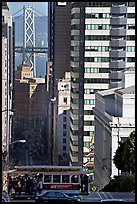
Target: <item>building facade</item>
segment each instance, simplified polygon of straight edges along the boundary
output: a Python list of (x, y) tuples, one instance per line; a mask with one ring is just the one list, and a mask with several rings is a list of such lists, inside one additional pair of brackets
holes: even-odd
[(47, 113), (46, 109), (47, 105), (46, 99), (47, 99), (46, 83), (44, 78), (33, 78), (33, 71), (31, 70), (29, 65), (24, 64), (17, 66), (15, 85), (15, 105), (16, 107), (14, 119), (14, 140), (26, 139), (26, 143), (22, 144), (21, 143), (15, 144), (12, 150), (12, 158), (15, 164), (30, 165), (42, 164), (46, 164), (46, 157), (47, 153), (46, 151), (47, 135), (46, 131)]
[(71, 2), (71, 87), (70, 120), (70, 135), (71, 139), (70, 152), (70, 165), (81, 165), (86, 166), (93, 171), (93, 166), (94, 158), (93, 154), (89, 154), (90, 152), (91, 141), (95, 134), (95, 129), (93, 109), (95, 106), (95, 93), (100, 90), (106, 90), (110, 88), (121, 87), (122, 85), (122, 70), (130, 66), (134, 67), (135, 61), (135, 2)]
[[(13, 51), (14, 43), (14, 26), (12, 21), (12, 17), (9, 13), (9, 9), (7, 3), (8, 2), (2, 2), (2, 152), (7, 152), (7, 157), (6, 161), (8, 161), (9, 155), (9, 143), (11, 142), (12, 130), (12, 126), (13, 106), (13, 102), (14, 96), (13, 98), (14, 88), (14, 49)], [(8, 162), (7, 165), (9, 165)]]
[[(96, 94), (96, 105), (94, 109), (95, 121), (95, 143), (94, 166), (94, 170), (95, 182), (98, 187), (98, 189), (102, 189), (110, 180), (110, 179), (123, 173), (118, 170), (113, 162), (113, 158), (118, 147), (118, 142), (124, 142), (133, 130), (135, 130), (135, 73), (135, 69), (131, 68), (125, 70), (125, 88), (115, 88), (104, 91), (101, 91)], [(129, 78), (131, 82), (129, 87), (128, 82)], [(134, 71), (134, 80), (132, 75)]]
[(48, 50), (49, 48), (48, 57), (48, 61), (47, 65), (48, 69), (47, 81), (48, 85), (48, 94), (49, 92), (48, 101), (49, 106), (48, 109), (48, 132), (49, 137), (48, 139), (49, 143), (48, 148), (49, 161), (48, 161), (50, 165), (57, 165), (58, 163), (58, 158), (56, 153), (57, 151), (57, 136), (56, 125), (57, 127), (56, 121), (54, 115), (58, 115), (57, 114), (55, 107), (55, 100), (53, 104), (53, 99), (57, 98), (57, 85), (58, 79), (63, 79), (65, 72), (70, 71), (70, 43), (71, 39), (70, 32), (70, 2), (49, 2), (48, 5), (48, 20), (49, 18), (48, 29), (49, 33), (48, 38)]
[(57, 128), (58, 146), (58, 153), (59, 157), (58, 160), (58, 164), (63, 166), (64, 165), (69, 165), (69, 157), (70, 139), (70, 85), (71, 77), (70, 72), (66, 72), (65, 74), (65, 78), (58, 81), (58, 107), (57, 114), (58, 112), (57, 121)]

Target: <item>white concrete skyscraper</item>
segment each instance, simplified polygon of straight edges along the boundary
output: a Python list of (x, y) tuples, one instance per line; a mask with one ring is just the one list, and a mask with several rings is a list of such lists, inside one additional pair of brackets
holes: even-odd
[(94, 159), (94, 154), (89, 154), (91, 150), (92, 140), (94, 136), (94, 121), (93, 108), (95, 105), (95, 93), (100, 90), (104, 90), (122, 86), (122, 73), (121, 71), (128, 67), (134, 67), (135, 63), (135, 2), (71, 2), (71, 82), (71, 92), (70, 115), (70, 135), (71, 139), (70, 152), (70, 165), (82, 165), (88, 167), (93, 173)]

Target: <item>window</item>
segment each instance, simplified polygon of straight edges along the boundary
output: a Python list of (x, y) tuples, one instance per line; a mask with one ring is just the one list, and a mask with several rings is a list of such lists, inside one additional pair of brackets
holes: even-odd
[(80, 17), (80, 13), (76, 13), (72, 14), (72, 20), (74, 18), (75, 19), (79, 19)]
[(53, 183), (60, 183), (61, 179), (61, 176), (59, 175), (53, 175)]
[(90, 147), (91, 146), (91, 142), (84, 142), (84, 147)]
[(66, 143), (66, 139), (63, 139), (63, 143)]
[(71, 36), (71, 40), (77, 40), (75, 41), (79, 40), (79, 35), (73, 35), (75, 36)]
[(127, 35), (127, 40), (135, 40), (135, 35)]
[(127, 16), (127, 18), (135, 18), (135, 13), (128, 13)]
[(53, 192), (48, 192), (42, 196), (50, 198), (56, 198), (56, 194)]
[(94, 105), (95, 103), (95, 99), (85, 99), (84, 101), (84, 105)]
[(78, 183), (78, 175), (74, 175), (72, 176), (71, 177), (71, 183)]
[(84, 115), (93, 115), (93, 110), (84, 110)]
[(50, 175), (44, 175), (44, 183), (47, 183), (52, 181), (52, 176)]
[(66, 122), (66, 117), (63, 117), (63, 122)]
[(67, 98), (65, 96), (63, 99), (63, 103), (67, 104)]
[(135, 7), (135, 2), (128, 2), (128, 7)]
[(57, 192), (55, 193), (57, 198), (65, 198), (65, 195), (60, 192)]
[(63, 150), (66, 150), (66, 146), (63, 146)]
[(4, 20), (4, 16), (2, 16), (2, 23), (4, 23), (5, 19)]
[(66, 124), (63, 124), (63, 129), (66, 129)]
[(126, 49), (126, 51), (131, 52), (135, 52), (135, 46), (127, 46)]
[(94, 132), (92, 131), (84, 131), (84, 136), (93, 136), (94, 134)]
[(63, 114), (67, 114), (67, 110), (63, 110)]
[(62, 175), (62, 183), (69, 183), (69, 175)]
[(127, 57), (127, 62), (135, 62), (135, 57)]
[(93, 121), (84, 121), (84, 126), (93, 126), (93, 124), (94, 126)]
[(131, 24), (133, 25), (128, 25), (128, 29), (133, 30), (135, 30), (135, 24)]
[(77, 140), (73, 140), (72, 142), (73, 146), (78, 146), (78, 141)]

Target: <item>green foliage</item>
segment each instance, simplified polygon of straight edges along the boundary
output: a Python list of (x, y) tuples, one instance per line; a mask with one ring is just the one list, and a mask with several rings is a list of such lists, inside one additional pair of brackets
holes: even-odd
[(133, 175), (128, 175), (130, 176), (125, 176), (117, 177), (111, 180), (110, 181), (101, 191), (116, 192), (130, 192), (134, 190), (135, 188), (135, 176)]
[(122, 172), (126, 172), (134, 174), (135, 172), (135, 131), (132, 131), (130, 134), (129, 138), (124, 142), (120, 142), (120, 144), (113, 159), (114, 163), (118, 169), (122, 171)]

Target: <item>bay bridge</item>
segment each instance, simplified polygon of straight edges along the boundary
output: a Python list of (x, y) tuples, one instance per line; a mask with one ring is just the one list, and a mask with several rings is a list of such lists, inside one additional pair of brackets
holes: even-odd
[[(12, 15), (13, 16), (13, 20), (20, 17), (23, 18), (23, 44), (24, 45), (20, 46), (15, 45), (15, 52), (18, 53), (22, 53), (22, 63), (24, 63), (29, 64), (31, 69), (33, 72), (33, 76), (36, 77), (36, 68), (35, 57), (35, 53), (43, 53), (47, 54), (48, 52), (48, 47), (38, 47), (36, 46), (35, 29), (35, 18), (34, 8), (35, 7), (27, 5), (29, 6), (24, 6), (22, 10), (21, 8), (19, 11)], [(17, 18), (15, 15), (19, 13), (19, 12), (23, 11), (23, 14), (19, 16), (18, 14)], [(36, 11), (44, 16), (45, 15), (41, 13), (36, 10), (35, 11)]]

